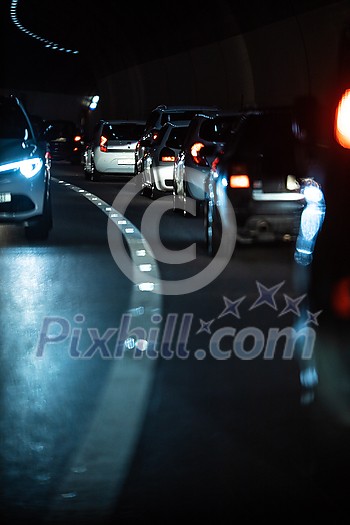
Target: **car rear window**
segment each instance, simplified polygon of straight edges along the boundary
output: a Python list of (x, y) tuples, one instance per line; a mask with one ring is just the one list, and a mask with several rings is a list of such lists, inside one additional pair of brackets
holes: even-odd
[(262, 154), (266, 151), (289, 148), (294, 143), (294, 139), (292, 127), (292, 119), (287, 115), (272, 114), (261, 116), (258, 115), (249, 117), (242, 127), (242, 131), (238, 134), (237, 151), (249, 151), (252, 153), (260, 153)]
[(166, 145), (171, 148), (180, 149), (184, 141), (184, 139), (189, 128), (185, 127), (178, 127), (172, 129), (169, 135)]
[(238, 139), (236, 143), (235, 154), (241, 158), (254, 158), (262, 160), (262, 169), (268, 173), (279, 172), (294, 169), (295, 163), (295, 141), (292, 128), (292, 120), (290, 116), (282, 114), (269, 114), (261, 116), (250, 116), (237, 134)]
[(165, 112), (162, 114), (161, 123), (162, 125), (166, 123), (167, 122), (175, 122), (188, 120), (189, 122), (198, 112), (198, 110), (195, 111), (191, 110), (185, 110), (183, 111), (169, 112)]
[(109, 140), (138, 140), (143, 132), (144, 126), (143, 124), (131, 123), (122, 123), (118, 124), (104, 124), (102, 131), (102, 135)]
[(68, 138), (73, 136), (78, 133), (77, 128), (73, 122), (55, 121), (47, 121), (46, 126), (47, 126), (44, 135), (47, 140), (53, 140), (64, 137)]
[(213, 119), (208, 119), (204, 120), (200, 128), (199, 134), (199, 138), (205, 141), (212, 142), (225, 142), (234, 134), (241, 116), (226, 116), (224, 117), (217, 117)]

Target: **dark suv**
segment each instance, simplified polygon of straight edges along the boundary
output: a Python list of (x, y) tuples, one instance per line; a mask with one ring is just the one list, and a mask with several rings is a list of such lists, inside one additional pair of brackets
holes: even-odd
[(50, 182), (50, 164), (47, 155), (45, 142), (39, 142), (27, 113), (18, 98), (14, 96), (9, 97), (0, 97), (0, 222), (21, 224), (25, 226), (26, 236), (31, 239), (46, 239), (52, 227), (52, 220)]
[(150, 145), (157, 137), (158, 131), (162, 128), (165, 123), (169, 122), (190, 121), (198, 112), (211, 112), (218, 111), (219, 107), (213, 106), (185, 105), (173, 105), (169, 106), (165, 105), (157, 105), (150, 113), (146, 120), (146, 123), (141, 137), (136, 146), (135, 155), (135, 174), (139, 173), (143, 171), (144, 161), (150, 150)]
[[(292, 108), (270, 108), (244, 113), (232, 137), (225, 145), (212, 164), (208, 178), (206, 190), (205, 223), (208, 251), (211, 255), (215, 254), (220, 244), (223, 226), (228, 224), (228, 218), (234, 209), (235, 225), (231, 219), (232, 234), (240, 242), (287, 240), (296, 240), (299, 232), (301, 215), (305, 206), (313, 196), (317, 196), (317, 204), (322, 205), (322, 193), (319, 189), (322, 178), (322, 162), (318, 163), (319, 169), (315, 171), (317, 158), (309, 158), (308, 150), (300, 139), (297, 131), (298, 125)], [(316, 203), (308, 209), (311, 215), (314, 209), (321, 225), (323, 211)]]
[(45, 129), (43, 133), (43, 138), (47, 141), (52, 161), (67, 161), (73, 164), (80, 164), (82, 161), (82, 157), (84, 149), (84, 143), (82, 135), (78, 127), (74, 122), (67, 120), (47, 120), (45, 123)]

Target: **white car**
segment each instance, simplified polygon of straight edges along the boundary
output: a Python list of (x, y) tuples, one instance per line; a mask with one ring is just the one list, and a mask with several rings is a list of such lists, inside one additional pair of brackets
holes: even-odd
[(174, 163), (182, 145), (187, 132), (190, 121), (166, 122), (160, 130), (153, 133), (149, 139), (149, 147), (145, 148), (145, 153), (142, 158), (142, 162), (138, 164), (142, 178), (142, 194), (152, 197), (155, 191), (164, 192), (171, 192), (173, 188), (173, 173)]
[(145, 122), (141, 120), (102, 120), (96, 125), (92, 140), (86, 147), (83, 157), (83, 167), (85, 174), (85, 178), (89, 180), (99, 180), (103, 174), (117, 174), (134, 176), (135, 172), (135, 151), (136, 145), (141, 136), (145, 126)]
[(46, 142), (39, 140), (28, 116), (20, 100), (16, 97), (11, 95), (10, 97), (0, 97), (0, 223), (10, 223), (24, 226), (25, 234), (28, 239), (46, 239), (52, 227), (52, 215), (50, 181), (50, 161), (46, 147)]

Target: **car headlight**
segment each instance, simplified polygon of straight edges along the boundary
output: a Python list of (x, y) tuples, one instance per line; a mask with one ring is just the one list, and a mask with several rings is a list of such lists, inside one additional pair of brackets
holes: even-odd
[(22, 160), (20, 161), (8, 163), (0, 165), (0, 172), (10, 171), (15, 170), (19, 170), (22, 175), (26, 178), (29, 179), (35, 176), (41, 169), (43, 165), (43, 160), (39, 157), (34, 157), (34, 158)]

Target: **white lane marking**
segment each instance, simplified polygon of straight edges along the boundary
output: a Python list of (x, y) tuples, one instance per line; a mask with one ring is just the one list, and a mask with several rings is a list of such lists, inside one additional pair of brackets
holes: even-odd
[[(50, 509), (43, 522), (48, 523), (68, 515), (79, 524), (82, 518), (88, 520), (110, 518), (120, 495), (141, 431), (151, 389), (154, 370), (156, 360), (148, 358), (143, 353), (143, 358), (135, 358), (126, 350), (122, 359), (111, 360), (111, 369), (100, 402), (84, 441), (66, 466), (65, 475), (50, 503)], [(142, 262), (143, 267), (147, 274), (158, 271), (157, 264), (140, 232), (129, 220), (97, 196), (79, 187), (61, 180), (52, 179), (89, 200), (105, 213), (124, 234), (125, 229), (129, 229), (125, 237), (130, 249), (130, 254), (134, 261)], [(142, 326), (148, 335), (148, 330), (152, 323), (151, 317), (155, 314), (161, 315), (161, 302), (160, 295), (151, 293), (152, 283), (150, 278), (148, 282), (133, 284), (131, 298), (128, 311)], [(137, 348), (147, 350), (147, 340), (140, 339)]]

